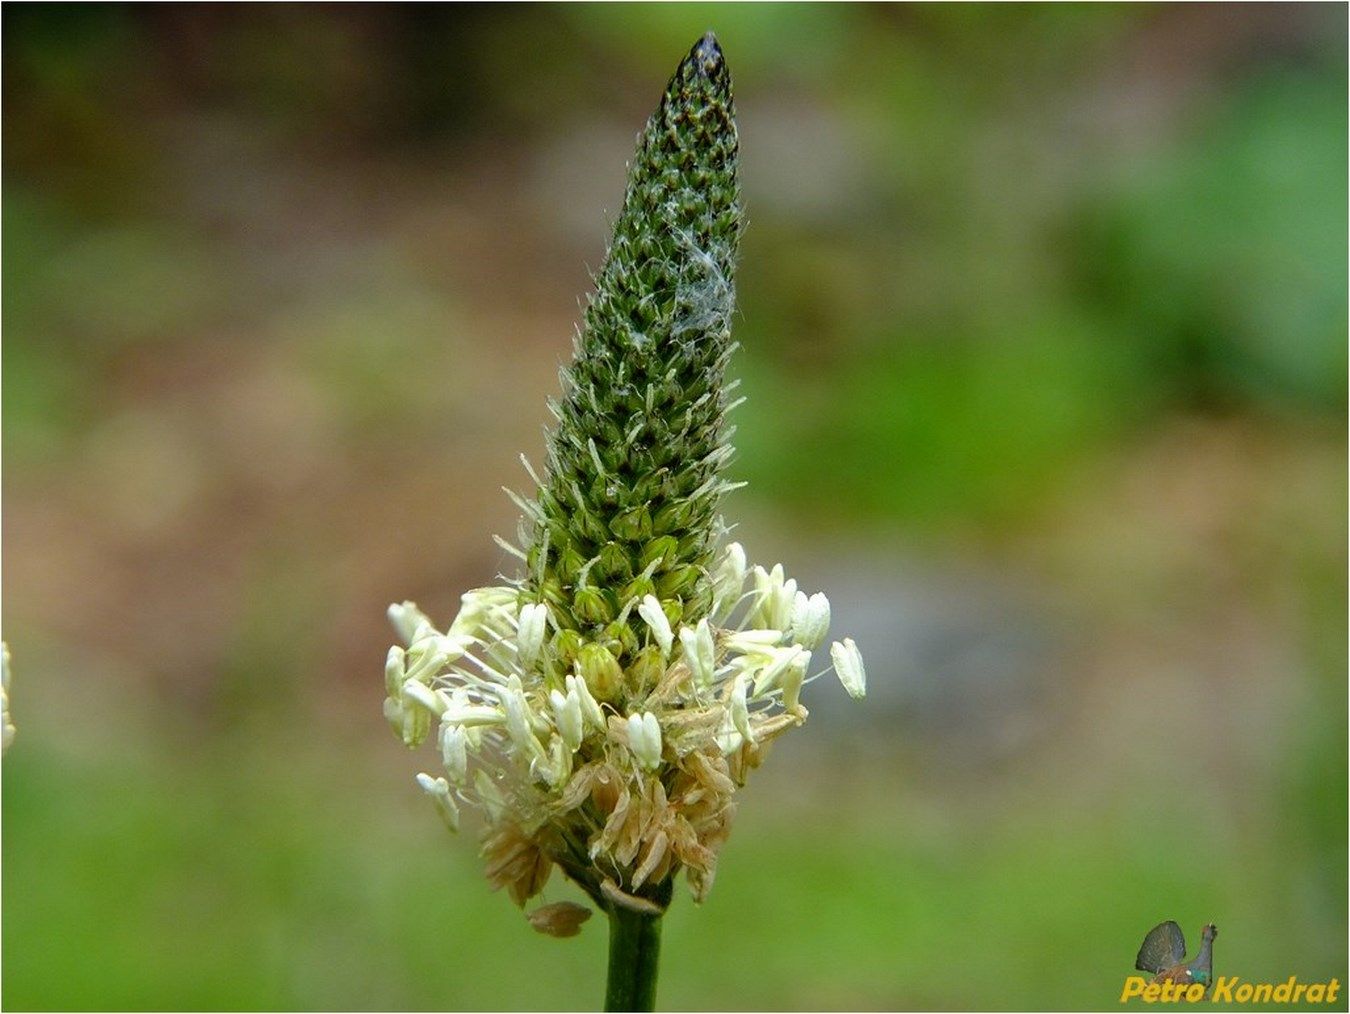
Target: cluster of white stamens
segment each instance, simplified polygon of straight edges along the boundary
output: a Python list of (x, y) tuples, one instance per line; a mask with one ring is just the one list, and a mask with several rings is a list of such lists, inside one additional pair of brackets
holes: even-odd
[[(404, 644), (392, 647), (387, 656), (385, 714), (396, 733), (412, 748), (424, 742), (435, 723), (444, 775), (418, 774), (417, 779), (451, 830), (458, 830), (461, 805), (481, 807), (490, 825), (511, 825), (508, 850), (527, 840), (581, 881), (553, 841), (580, 848), (601, 866), (607, 898), (636, 888), (655, 871), (687, 867), (697, 897), (707, 891), (718, 846), (729, 828), (731, 794), (774, 737), (806, 719), (800, 699), (814, 650), (824, 641), (830, 621), (830, 606), (824, 594), (806, 595), (778, 567), (748, 569), (742, 547), (731, 544), (713, 574), (714, 602), (711, 618), (674, 630), (656, 597), (646, 595), (635, 607), (664, 662), (664, 671), (646, 685), (633, 685), (631, 675), (613, 674), (584, 649), (561, 658), (559, 632), (546, 603), (526, 602), (517, 587), (495, 586), (467, 592), (455, 621), (443, 633), (410, 602), (390, 606), (389, 617)], [(847, 638), (830, 649), (835, 668), (850, 695), (862, 697), (866, 680), (857, 648)], [(626, 835), (620, 833), (630, 795), (662, 809)], [(519, 861), (502, 864), (518, 902), (532, 892), (510, 880), (522, 870), (538, 880), (538, 870)]]

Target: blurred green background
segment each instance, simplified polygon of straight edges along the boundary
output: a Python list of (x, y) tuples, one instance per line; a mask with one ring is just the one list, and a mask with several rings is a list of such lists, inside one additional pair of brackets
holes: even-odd
[(488, 537), (516, 526), (501, 485), (527, 486), (517, 453), (541, 459), (546, 406), (620, 194), (633, 139), (679, 57), (711, 26), (736, 76), (749, 229), (743, 245), (735, 370), (744, 380), (730, 518), (752, 555), (832, 594), (836, 637), (851, 632), (867, 653), (871, 695), (859, 706), (822, 681), (807, 691), (813, 715), (750, 784), (711, 899), (698, 911), (681, 892), (668, 919), (660, 1003), (669, 1008), (1113, 1007), (1144, 932), (1162, 919), (1219, 924), (1216, 971), (1255, 980), (1347, 976), (1346, 411), (1346, 42), (1343, 6), (1281, 6), (4, 6), (4, 632), (13, 652), (16, 743), (3, 760), (3, 1004), (9, 1008), (589, 1008), (600, 1002), (605, 934), (598, 920), (571, 942), (541, 938), (482, 879), (472, 833), (450, 840), (411, 780), (432, 758), (405, 754), (380, 717), (386, 603), (411, 597), (445, 623), (463, 591), (510, 565)]

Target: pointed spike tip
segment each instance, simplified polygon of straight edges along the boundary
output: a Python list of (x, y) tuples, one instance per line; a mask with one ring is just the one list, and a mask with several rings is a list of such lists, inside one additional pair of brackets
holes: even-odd
[(691, 56), (705, 75), (712, 77), (724, 63), (723, 53), (715, 35), (712, 31), (708, 31), (694, 46), (691, 52)]

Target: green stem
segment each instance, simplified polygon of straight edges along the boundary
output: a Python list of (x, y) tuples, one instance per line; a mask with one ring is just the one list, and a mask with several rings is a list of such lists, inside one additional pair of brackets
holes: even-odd
[(652, 1012), (655, 1006), (662, 915), (642, 913), (614, 905), (610, 908), (610, 946), (605, 1010), (612, 1012)]

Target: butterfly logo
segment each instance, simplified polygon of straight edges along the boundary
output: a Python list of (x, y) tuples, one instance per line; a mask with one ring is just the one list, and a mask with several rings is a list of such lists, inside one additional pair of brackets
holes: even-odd
[(1178, 923), (1169, 920), (1156, 926), (1146, 935), (1138, 953), (1135, 968), (1153, 974), (1152, 983), (1169, 983), (1181, 985), (1201, 984), (1207, 991), (1213, 981), (1212, 957), (1213, 942), (1218, 933), (1213, 923), (1203, 926), (1200, 946), (1194, 958), (1187, 962), (1185, 958), (1187, 948), (1183, 933)]

